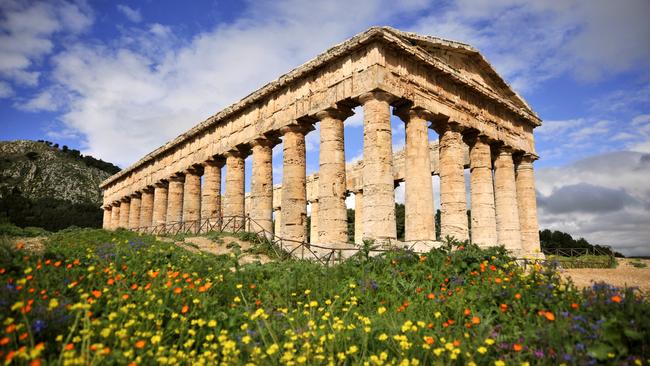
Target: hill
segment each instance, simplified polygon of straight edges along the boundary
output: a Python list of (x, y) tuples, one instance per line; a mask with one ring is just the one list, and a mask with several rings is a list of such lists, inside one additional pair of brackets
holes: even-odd
[(52, 230), (57, 230), (71, 225), (97, 227), (101, 225), (101, 212), (102, 194), (98, 184), (114, 173), (117, 168), (113, 165), (94, 158), (81, 155), (77, 150), (59, 149), (58, 145), (43, 141), (0, 141), (0, 216), (19, 226), (37, 226)]

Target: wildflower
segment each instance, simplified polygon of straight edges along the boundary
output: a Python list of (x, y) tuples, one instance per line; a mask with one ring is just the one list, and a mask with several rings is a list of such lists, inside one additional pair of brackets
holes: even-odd
[(578, 307), (580, 306), (576, 303), (572, 303), (571, 306), (571, 308), (576, 309), (580, 308)]
[(484, 342), (486, 343), (484, 344), (491, 345), (495, 343), (495, 341), (493, 339), (489, 338), (487, 338)]
[(425, 336), (427, 337), (424, 337), (425, 342), (427, 345), (431, 345), (435, 342), (434, 338), (430, 336)]
[(553, 313), (551, 312), (545, 312), (544, 315), (545, 316), (547, 320), (552, 321), (556, 320), (555, 319), (555, 317)]
[(93, 290), (92, 293), (95, 298), (100, 298), (102, 294), (102, 292), (98, 290)]
[(497, 366), (506, 366), (506, 363), (505, 362), (501, 360), (498, 360), (494, 362), (494, 365)]
[(52, 298), (49, 303), (48, 308), (50, 311), (58, 307), (59, 305), (59, 303), (57, 299), (56, 298)]
[(478, 316), (474, 316), (471, 320), (471, 323), (475, 325), (476, 325), (480, 324), (481, 320)]
[(431, 300), (435, 299), (435, 294), (431, 293), (430, 292), (427, 296), (428, 299)]
[(175, 289), (174, 287), (173, 293), (176, 294), (180, 294), (182, 292), (182, 288), (178, 287), (176, 287)]
[(388, 339), (388, 335), (384, 333), (383, 333), (379, 335), (377, 339), (380, 341), (384, 341)]
[(74, 349), (74, 344), (70, 343), (69, 343), (65, 346), (65, 350), (68, 350), (69, 351)]
[(189, 308), (189, 306), (185, 305), (184, 305), (181, 310), (181, 313), (184, 314), (188, 312)]
[(477, 351), (478, 352), (481, 354), (485, 354), (487, 352), (487, 348), (483, 346), (482, 346), (478, 348)]
[(139, 349), (141, 349), (145, 347), (146, 343), (147, 342), (143, 340), (139, 340), (135, 343), (135, 347)]
[(386, 308), (382, 306), (383, 307), (379, 307), (377, 311), (378, 314), (380, 315), (386, 312), (387, 309)]
[(506, 304), (501, 304), (500, 307), (501, 312), (504, 313), (507, 311), (508, 305)]
[(616, 303), (620, 303), (622, 299), (621, 298), (619, 295), (615, 295), (611, 297), (611, 301)]
[(513, 350), (517, 352), (521, 351), (522, 349), (523, 348), (521, 344), (516, 343), (514, 344), (513, 345)]

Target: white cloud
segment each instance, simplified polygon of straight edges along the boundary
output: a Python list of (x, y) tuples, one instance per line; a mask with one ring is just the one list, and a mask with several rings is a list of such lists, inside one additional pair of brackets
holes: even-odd
[(16, 106), (17, 108), (28, 111), (55, 111), (58, 109), (59, 105), (55, 98), (50, 90), (46, 90), (29, 100), (23, 103), (17, 103)]
[(6, 80), (22, 85), (34, 86), (38, 84), (41, 73), (34, 70), (34, 66), (46, 55), (50, 54), (55, 47), (52, 39), (55, 34), (74, 35), (87, 29), (92, 23), (92, 12), (82, 3), (73, 3), (62, 0), (47, 2), (27, 2), (12, 0), (8, 0), (0, 2), (0, 65), (0, 76)]
[(6, 98), (10, 97), (15, 94), (14, 93), (13, 89), (10, 84), (6, 82), (0, 81), (0, 98)]
[(644, 0), (633, 0), (621, 3), (604, 0), (592, 1), (559, 1), (548, 0), (531, 2), (523, 0), (462, 0), (445, 6), (435, 7), (428, 16), (416, 21), (412, 29), (418, 32), (462, 41), (478, 47), (516, 89), (522, 91), (533, 89), (540, 82), (568, 72), (579, 79), (592, 80), (634, 68), (638, 68), (645, 72), (650, 61), (650, 48), (646, 45), (650, 36), (650, 24), (647, 20), (647, 15), (650, 11), (650, 3)]
[[(84, 136), (87, 148), (85, 152), (125, 166), (214, 113), (335, 44), (377, 22), (384, 22), (401, 13), (417, 10), (418, 2), (394, 4), (387, 1), (368, 1), (349, 3), (344, 1), (306, 4), (294, 1), (273, 1), (259, 2), (236, 21), (196, 35), (189, 43), (181, 44), (164, 25), (145, 26), (139, 31), (125, 30), (120, 40), (109, 44), (76, 44), (52, 58), (54, 66), (52, 78), (56, 86), (65, 90), (69, 101), (61, 119), (67, 126)], [(316, 146), (314, 138), (311, 134), (307, 136), (310, 149)], [(114, 148), (117, 140), (121, 148)], [(343, 6), (348, 10), (341, 12)]]
[(631, 152), (615, 152), (593, 156), (562, 167), (536, 169), (536, 180), (538, 195), (540, 227), (568, 232), (575, 237), (584, 237), (592, 243), (610, 245), (625, 254), (650, 255), (650, 188), (647, 184), (647, 178), (650, 174), (650, 154)]
[(120, 11), (126, 18), (132, 22), (133, 22), (137, 23), (142, 21), (142, 17), (139, 9), (135, 9), (123, 4), (118, 4), (117, 7), (118, 11)]

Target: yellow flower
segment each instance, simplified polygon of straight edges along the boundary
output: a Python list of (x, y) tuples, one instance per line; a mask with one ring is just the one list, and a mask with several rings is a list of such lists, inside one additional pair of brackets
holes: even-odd
[(506, 363), (505, 362), (501, 360), (498, 360), (494, 362), (494, 366), (506, 366)]
[(494, 344), (496, 342), (492, 339), (488, 338), (485, 340), (485, 344), (490, 345)]
[(358, 347), (354, 345), (353, 345), (345, 352), (348, 354), (353, 354), (357, 352), (358, 351)]
[(50, 301), (48, 306), (48, 310), (52, 310), (58, 307), (59, 305), (59, 303), (57, 299), (56, 298), (52, 298)]
[(377, 311), (378, 314), (380, 315), (386, 312), (387, 309), (386, 308), (382, 306), (383, 307), (379, 307)]
[(381, 341), (384, 341), (388, 339), (388, 335), (384, 333), (380, 334), (382, 335), (379, 335), (377, 339)]
[(266, 352), (268, 355), (272, 355), (276, 353), (278, 351), (279, 347), (276, 343), (273, 344), (267, 348)]
[(238, 289), (240, 289), (244, 286), (241, 284), (237, 284), (236, 287)]
[(158, 344), (160, 342), (161, 338), (161, 336), (157, 335), (153, 335), (155, 336), (152, 336), (150, 340), (152, 344)]
[(212, 328), (216, 327), (217, 323), (215, 320), (210, 320), (207, 325)]
[(434, 314), (435, 318), (440, 318), (442, 314), (439, 312), (435, 312)]
[(305, 295), (309, 295), (311, 292), (311, 290), (310, 289), (306, 289), (304, 292)]
[(487, 348), (486, 348), (482, 346), (478, 348), (477, 351), (481, 354), (485, 354), (487, 352)]

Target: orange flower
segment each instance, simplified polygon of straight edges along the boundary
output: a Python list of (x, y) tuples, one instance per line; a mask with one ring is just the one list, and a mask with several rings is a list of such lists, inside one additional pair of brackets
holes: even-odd
[(619, 295), (616, 295), (611, 297), (611, 301), (615, 302), (616, 303), (620, 303), (622, 299)]
[(580, 308), (578, 307), (580, 306), (576, 303), (572, 303), (571, 306), (571, 308), (576, 309)]
[(435, 299), (435, 294), (431, 293), (430, 292), (427, 296), (428, 299), (431, 300)]
[(54, 263), (55, 268), (56, 267), (59, 267), (61, 265), (61, 261), (58, 261)]
[(10, 341), (9, 337), (5, 337), (1, 339), (0, 340), (0, 346), (2, 346), (7, 345)]
[(102, 292), (98, 290), (93, 290), (92, 293), (95, 298), (100, 298), (102, 294)]
[(495, 283), (500, 284), (502, 282), (501, 278), (498, 278), (498, 277), (494, 279), (494, 281)]
[(41, 364), (41, 360), (39, 359), (34, 359), (34, 361), (33, 359), (29, 365), (32, 366), (40, 366)]
[(257, 287), (256, 284), (250, 284), (249, 287), (251, 289), (255, 289)]
[(132, 290), (136, 290), (138, 287), (138, 285), (134, 283), (131, 287)]
[(128, 294), (124, 294), (122, 297), (123, 300), (127, 300), (129, 297), (129, 295)]
[(464, 315), (467, 316), (471, 315), (471, 310), (469, 309), (465, 309), (464, 311)]
[(189, 306), (185, 305), (184, 305), (181, 310), (181, 313), (184, 314), (188, 312), (189, 308)]
[(180, 294), (182, 292), (182, 288), (178, 287), (176, 287), (173, 291), (174, 294)]
[(481, 323), (481, 321), (480, 317), (476, 316), (474, 316), (471, 320), (472, 324), (477, 325)]
[(501, 312), (505, 313), (507, 311), (508, 305), (506, 304), (501, 304), (500, 307)]
[(459, 347), (461, 343), (459, 340), (455, 340), (454, 339), (453, 344), (455, 347)]
[(416, 289), (416, 293), (418, 293), (418, 294), (422, 292), (422, 288), (418, 287)]
[(144, 340), (139, 340), (135, 343), (135, 347), (139, 349), (141, 349), (145, 347), (146, 343), (146, 341)]
[(17, 242), (16, 248), (20, 250), (21, 249), (24, 247), (24, 242), (19, 242), (18, 244)]
[(69, 351), (74, 349), (74, 344), (70, 343), (69, 343), (65, 346), (65, 350), (68, 350)]
[(515, 299), (520, 299), (521, 298), (521, 294), (520, 293), (516, 293), (515, 295)]
[(427, 336), (425, 337), (424, 337), (426, 344), (431, 345), (436, 341), (432, 338), (434, 337)]
[(434, 323), (429, 323), (427, 326), (427, 328), (432, 329), (434, 325), (432, 324)]
[(115, 282), (116, 281), (112, 278), (110, 278), (107, 280), (107, 284), (109, 285), (113, 285)]
[(555, 317), (553, 313), (551, 312), (545, 312), (544, 315), (545, 316), (547, 320), (552, 321), (556, 320), (555, 319)]
[(513, 350), (517, 352), (521, 351), (522, 349), (522, 345), (520, 344), (515, 343), (514, 345), (513, 343)]
[(157, 271), (153, 272), (152, 272), (149, 274), (151, 278), (156, 278), (158, 276), (159, 272)]

